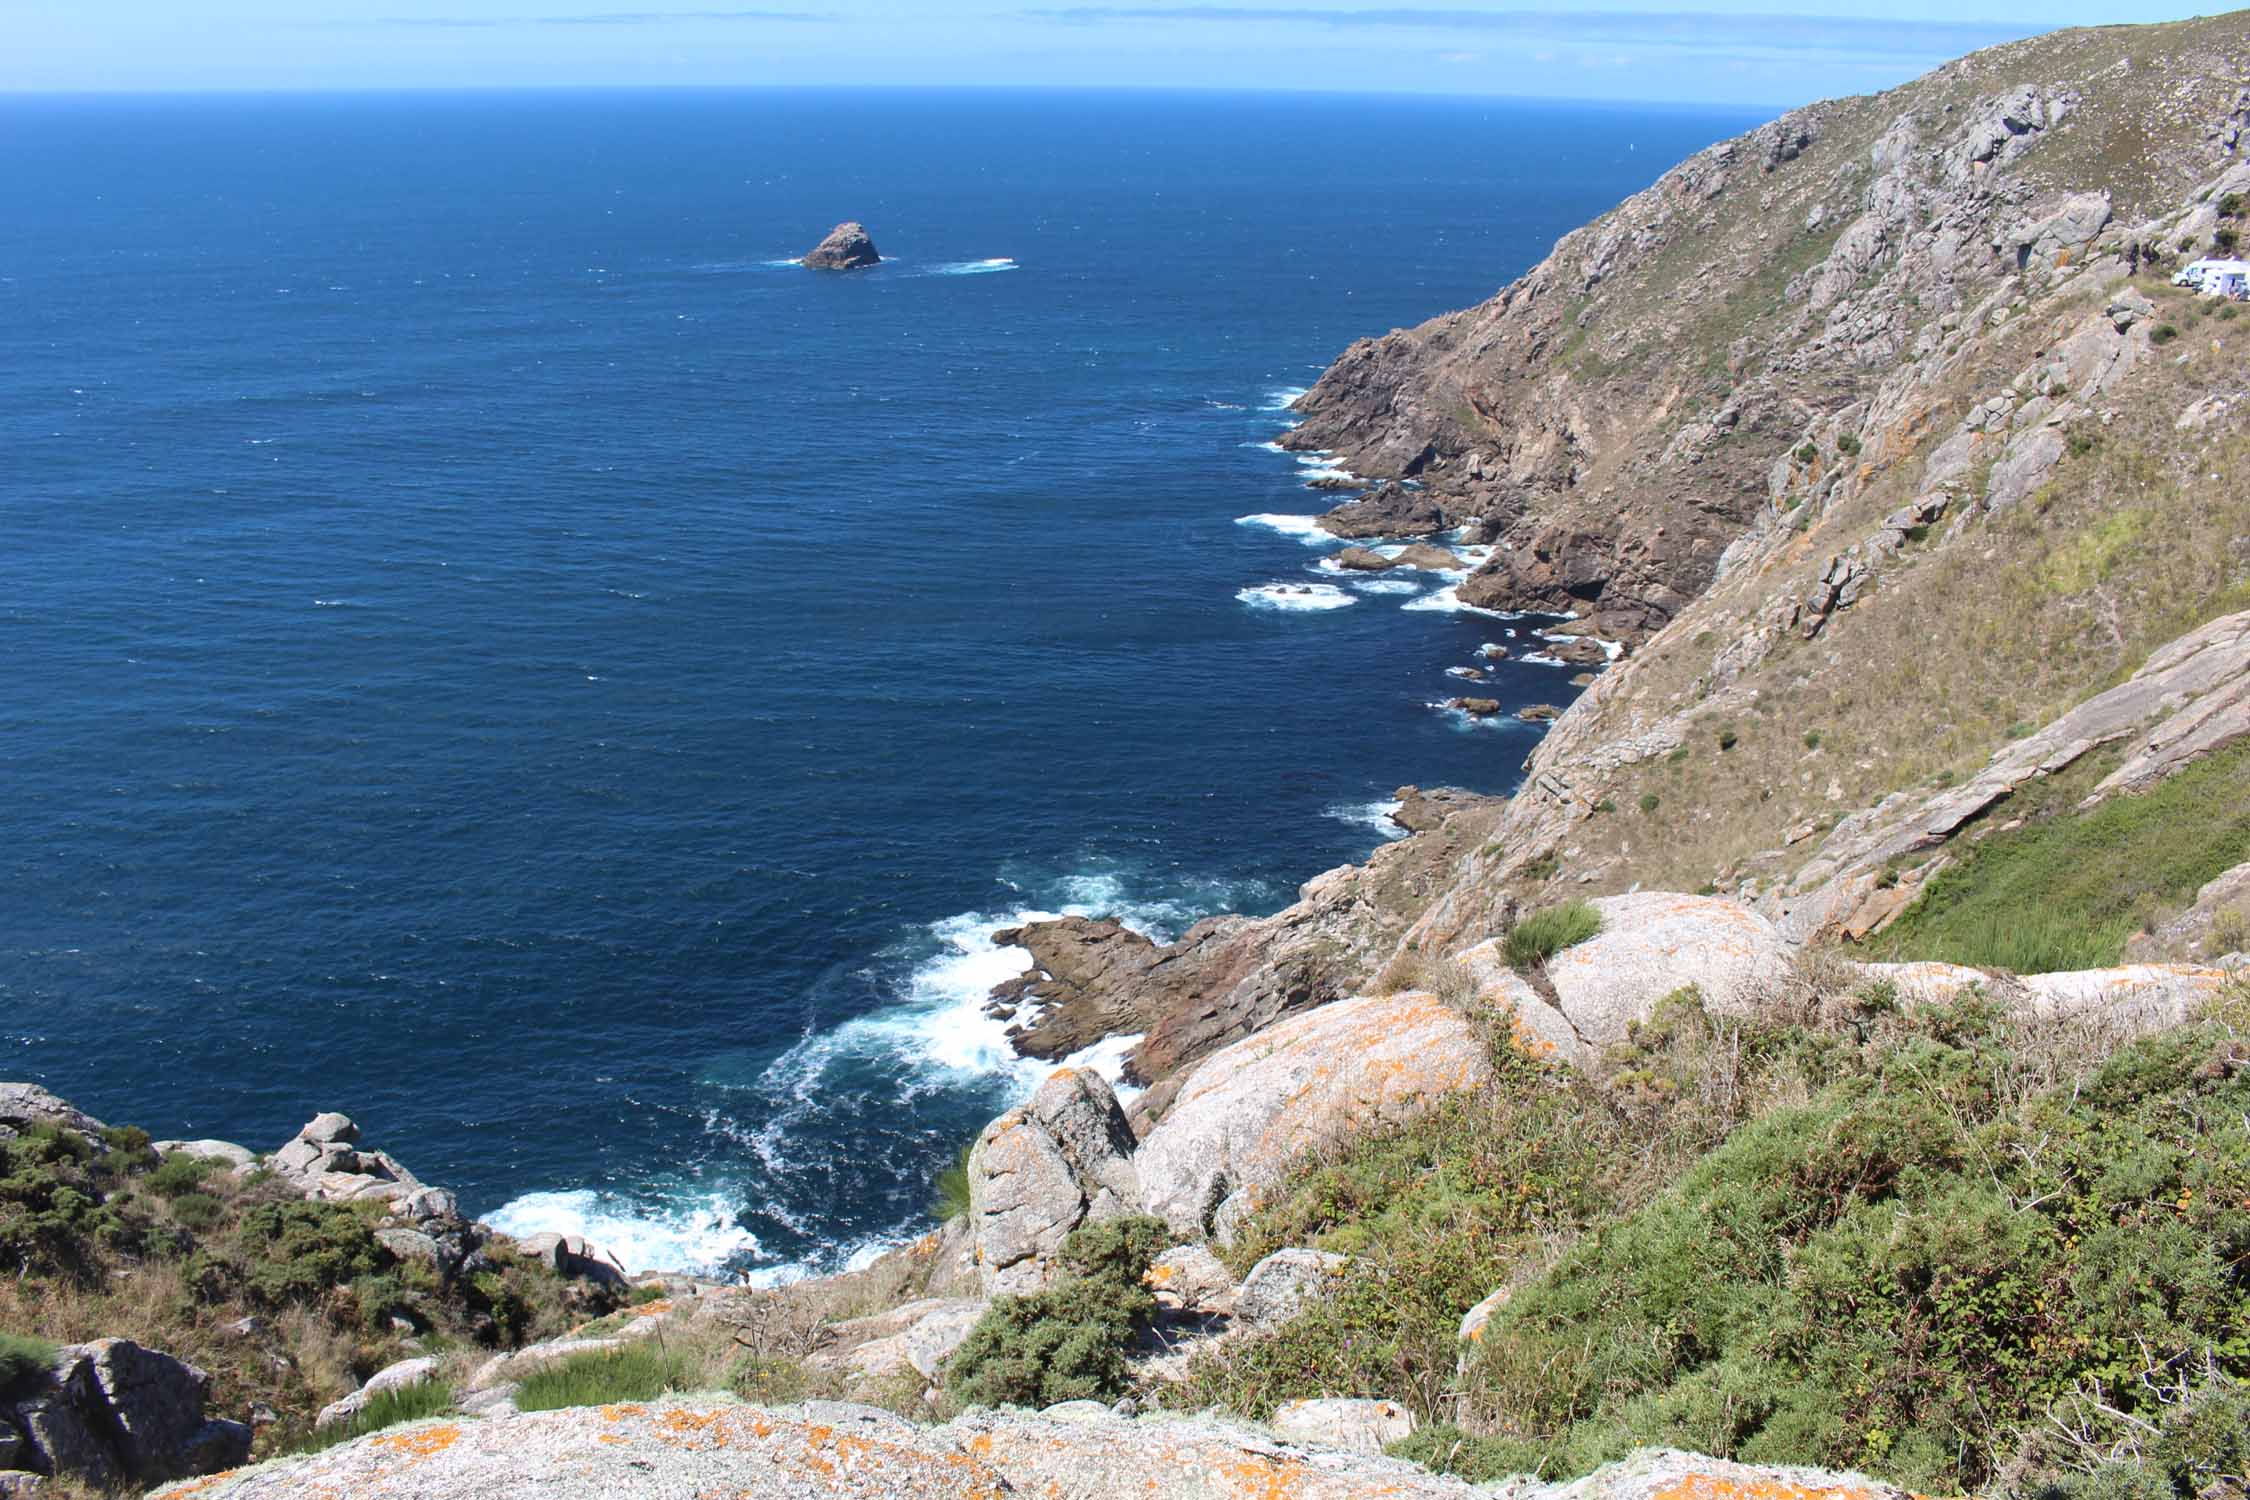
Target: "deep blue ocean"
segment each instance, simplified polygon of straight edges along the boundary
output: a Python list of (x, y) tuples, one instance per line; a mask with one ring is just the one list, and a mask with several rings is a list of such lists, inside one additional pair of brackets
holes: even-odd
[[(342, 1109), (420, 1174), (510, 1227), (585, 1227), (636, 1262), (787, 1273), (919, 1230), (934, 1169), (1042, 1070), (1013, 1061), (978, 1002), (1022, 961), (985, 935), (1025, 911), (1113, 912), (1161, 934), (1214, 910), (1274, 911), (1302, 881), (1379, 843), (1382, 800), (1401, 782), (1510, 789), (1535, 729), (1436, 711), (1478, 645), (1533, 626), (1447, 609), (1442, 579), (1352, 584), (1288, 521), (1331, 504), (1271, 442), (1289, 400), (1349, 341), (1489, 296), (1555, 239), (1749, 117), (1451, 100), (1152, 94), (766, 92), (0, 100), (0, 1025), (0, 1077), (32, 1077), (110, 1120), (273, 1148), (318, 1109)], [(871, 272), (824, 276), (787, 264), (842, 218), (865, 220), (887, 259)], [(1568, 700), (1571, 668), (1511, 662), (1488, 691), (1511, 703)]]

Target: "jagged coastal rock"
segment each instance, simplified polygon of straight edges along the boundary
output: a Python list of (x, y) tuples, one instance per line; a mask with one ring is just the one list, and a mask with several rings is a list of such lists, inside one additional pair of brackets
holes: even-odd
[(981, 1279), (987, 1295), (1035, 1291), (1052, 1277), (1054, 1256), (1073, 1228), (1137, 1212), (1142, 1195), (1134, 1161), (1135, 1137), (1110, 1087), (1098, 1074), (1084, 1068), (1064, 1068), (1049, 1076), (1027, 1105), (998, 1117), (981, 1133), (969, 1156), (970, 1218)]
[(854, 220), (838, 225), (812, 250), (803, 257), (801, 263), (808, 268), (822, 270), (850, 270), (870, 267), (880, 263), (881, 258), (866, 227)]

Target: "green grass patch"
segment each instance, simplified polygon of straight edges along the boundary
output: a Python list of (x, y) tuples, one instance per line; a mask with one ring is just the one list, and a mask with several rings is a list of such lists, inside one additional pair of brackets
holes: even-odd
[(372, 1397), (351, 1420), (310, 1434), (291, 1449), (295, 1453), (317, 1452), (374, 1432), (407, 1423), (445, 1415), (454, 1409), (453, 1390), (442, 1381), (429, 1380), (381, 1393)]
[(18, 1394), (39, 1382), (51, 1367), (58, 1352), (58, 1346), (45, 1340), (0, 1331), (0, 1399)]
[(974, 1141), (963, 1144), (950, 1164), (939, 1171), (933, 1182), (929, 1213), (942, 1223), (967, 1214), (971, 1207), (970, 1185), (968, 1164)]
[(1531, 913), (1517, 922), (1505, 939), (1504, 955), (1513, 968), (1524, 969), (1543, 963), (1564, 949), (1592, 938), (1602, 930), (1602, 918), (1590, 901), (1577, 899)]
[(2028, 974), (2118, 964), (2131, 933), (2191, 899), (2201, 885), (2250, 856), (2250, 747), (2235, 747), (2192, 766), (2139, 796), (2114, 795), (2089, 813), (2065, 813), (1988, 837), (1931, 880), (1927, 890), (1884, 936), (1877, 949), (1887, 957), (1939, 960)]
[(535, 1371), (524, 1379), (515, 1401), (519, 1410), (529, 1411), (655, 1400), (664, 1394), (698, 1390), (709, 1382), (703, 1361), (669, 1350), (659, 1338), (647, 1337), (615, 1350), (595, 1350), (574, 1354)]

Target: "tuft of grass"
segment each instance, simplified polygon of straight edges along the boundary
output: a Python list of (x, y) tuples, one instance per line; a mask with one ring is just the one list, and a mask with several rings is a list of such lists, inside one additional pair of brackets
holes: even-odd
[(1600, 913), (1586, 899), (1576, 899), (1526, 915), (1512, 928), (1504, 942), (1504, 954), (1509, 964), (1520, 970), (1543, 964), (1559, 951), (1597, 936), (1603, 926)]
[(51, 1367), (59, 1350), (56, 1344), (37, 1338), (0, 1331), (0, 1399), (19, 1394), (42, 1379)]
[(931, 1216), (942, 1223), (964, 1216), (971, 1210), (971, 1200), (968, 1164), (974, 1141), (963, 1144), (952, 1162), (940, 1171), (934, 1179), (929, 1209)]
[(2026, 974), (2109, 966), (2122, 960), (2127, 939), (2166, 909), (2189, 901), (2203, 883), (2250, 857), (2250, 746), (2237, 746), (2190, 767), (2139, 796), (2114, 796), (2087, 813), (2069, 812), (1989, 837), (1931, 880), (1927, 889), (1885, 934), (1880, 950), (1893, 957), (1941, 960)]
[(451, 1387), (441, 1380), (428, 1380), (375, 1395), (351, 1420), (306, 1435), (290, 1450), (295, 1453), (317, 1452), (374, 1432), (407, 1423), (444, 1415), (454, 1409), (454, 1396)]
[(519, 1410), (529, 1411), (655, 1400), (662, 1395), (700, 1389), (710, 1384), (709, 1371), (702, 1359), (668, 1348), (661, 1339), (651, 1336), (614, 1350), (594, 1350), (572, 1355), (535, 1371), (524, 1379), (515, 1401)]
[(2167, 322), (2156, 325), (2150, 332), (2151, 342), (2159, 346), (2167, 344), (2177, 339), (2179, 335), (2179, 329), (2174, 324)]

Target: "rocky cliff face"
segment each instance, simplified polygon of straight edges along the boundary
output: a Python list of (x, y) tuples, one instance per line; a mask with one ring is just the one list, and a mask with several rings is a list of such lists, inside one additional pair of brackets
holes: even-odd
[[(1876, 926), (1899, 911), (1954, 837), (1978, 837), (2012, 788), (2137, 737), (2155, 776), (2234, 741), (2250, 653), (2224, 615), (2250, 602), (2250, 451), (2241, 434), (2250, 320), (2199, 307), (2169, 273), (2249, 229), (2250, 23), (2241, 14), (2167, 26), (2066, 32), (1982, 52), (1892, 92), (1806, 108), (1682, 163), (1480, 306), (1353, 345), (1303, 400), (1289, 447), (1329, 451), (1379, 488), (1336, 513), (1344, 534), (1426, 531), (1429, 511), (1498, 545), (1459, 597), (1484, 608), (1564, 611), (1630, 649), (1554, 724), (1509, 802), (1439, 819), (1436, 829), (1308, 884), (1299, 904), (1263, 923), (1221, 918), (1145, 960), (1102, 1004), (1118, 1029), (1148, 1032), (1135, 1067), (1152, 1080), (1273, 1019), (1362, 986), (1389, 965), (1464, 953), (1507, 927), (1517, 906), (1646, 886), (1720, 891), (1782, 923), (1791, 939)], [(1044, 962), (1033, 991), (1069, 988)]]
[[(1929, 359), (1996, 290), (2106, 252), (2129, 266), (2176, 247), (2175, 210), (2238, 155), (2244, 108), (2240, 18), (2141, 31), (2128, 47), (2116, 32), (2071, 32), (1979, 53), (1900, 90), (1813, 106), (1698, 154), (1602, 219), (1565, 237), (1545, 260), (1482, 305), (1353, 345), (1298, 405), (1305, 419), (1284, 445), (1336, 453), (1345, 468), (1372, 479), (1417, 482), (1427, 503), (1503, 543), (1461, 597), (1495, 609), (1577, 610), (1608, 635), (1641, 640), (1671, 621), (1716, 578), (1728, 548), (1771, 507), (1775, 486), (1829, 486), (1853, 467), (1820, 438), (1854, 433), (1878, 416), (1891, 444), (1913, 444), (1934, 415), (1909, 399), (1865, 409), (1905, 359)], [(1816, 453), (1787, 465), (1810, 439)]]

